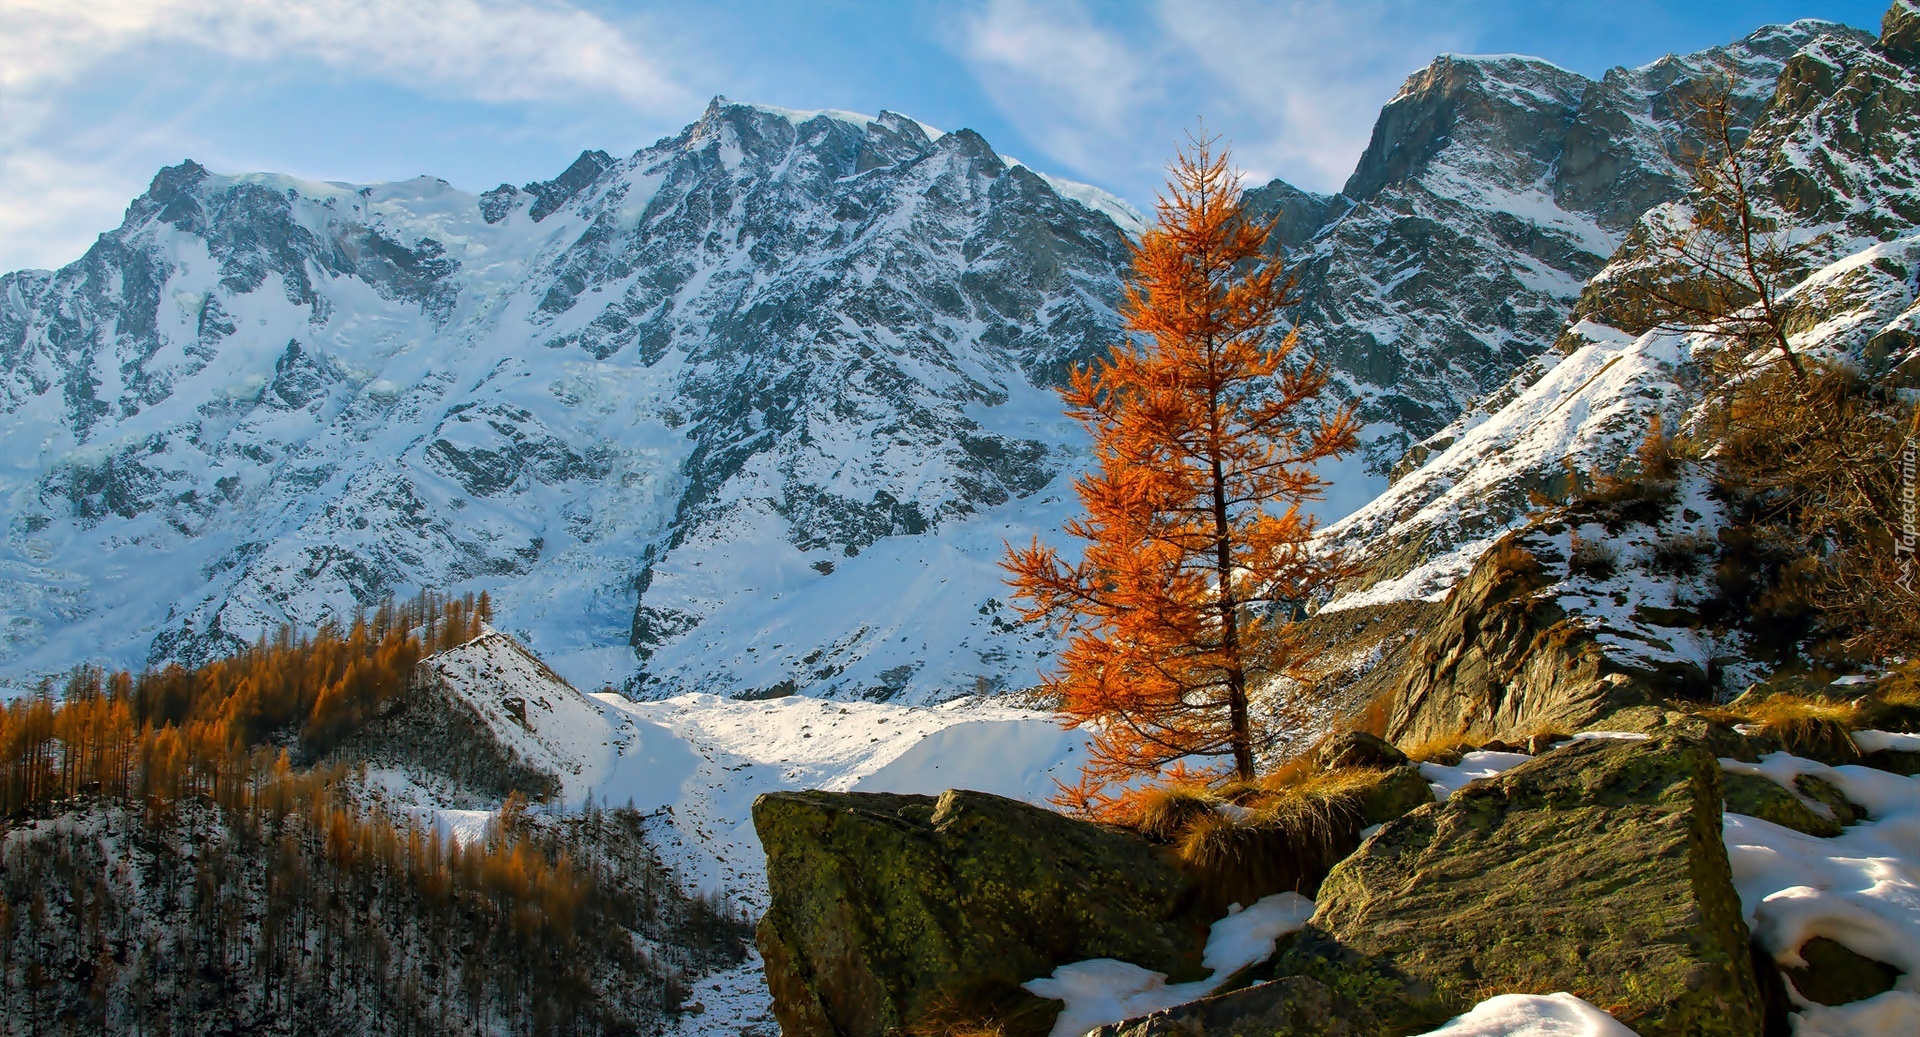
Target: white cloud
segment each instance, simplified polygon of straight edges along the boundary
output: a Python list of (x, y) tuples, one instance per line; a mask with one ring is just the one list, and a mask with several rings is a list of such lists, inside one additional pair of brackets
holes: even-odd
[(1077, 0), (993, 0), (958, 22), (959, 52), (998, 109), (1035, 145), (1082, 170), (1097, 168), (1116, 144), (1137, 134), (1141, 112), (1162, 100), (1158, 82), (1143, 71), (1147, 67), (1138, 53), (1117, 33), (1100, 26)]
[(558, 3), (503, 0), (408, 0), (403, 4), (372, 0), (18, 0), (0, 5), (0, 88), (18, 90), (70, 80), (125, 49), (145, 43), (185, 44), (242, 60), (268, 62), (299, 57), (423, 90), (486, 101), (519, 101), (606, 93), (635, 108), (658, 109), (684, 103), (687, 94), (658, 57), (642, 50), (617, 28), (591, 13)]
[(5, 185), (8, 201), (0, 202), (0, 243), (4, 243), (4, 260), (0, 260), (0, 273), (20, 267), (52, 268), (79, 258), (105, 226), (100, 216), (118, 212), (145, 187), (144, 181), (94, 162), (72, 162), (44, 150), (11, 149), (0, 153), (0, 183)]
[[(694, 100), (662, 58), (637, 44), (632, 34), (585, 10), (542, 0), (0, 0), (0, 269), (58, 266), (79, 256), (97, 233), (111, 226), (159, 165), (207, 148), (189, 129), (227, 97), (263, 82), (286, 84), (278, 65), (315, 63), (348, 80), (375, 80), (427, 97), (485, 102), (573, 102), (654, 116), (685, 108)], [(208, 70), (198, 96), (76, 115), (74, 100), (105, 84), (137, 98), (145, 69), (166, 69), (176, 82), (197, 66)]]
[(1283, 176), (1313, 190), (1337, 190), (1368, 143), (1376, 114), (1409, 75), (1446, 50), (1472, 49), (1464, 11), (1453, 10), (1445, 30), (1407, 3), (1349, 1), (1337, 4), (1299, 0), (1280, 3), (1254, 3), (1247, 0), (1161, 0), (1159, 22), (1167, 34), (1183, 43), (1190, 59), (1227, 93), (1219, 102), (1231, 110), (1240, 159), (1263, 178)]
[(1444, 50), (1465, 48), (1472, 42), (1472, 12), (1448, 6), (1445, 18), (1410, 0), (1158, 0), (1139, 18), (1137, 9), (1084, 4), (1079, 0), (994, 0), (957, 23), (957, 51), (998, 109), (1037, 148), (1083, 175), (1101, 177), (1139, 198), (1155, 189), (1162, 164), (1199, 116), (1233, 145), (1236, 159), (1255, 184), (1277, 176), (1318, 191), (1339, 190), (1368, 142), (1375, 115), (1406, 78)]

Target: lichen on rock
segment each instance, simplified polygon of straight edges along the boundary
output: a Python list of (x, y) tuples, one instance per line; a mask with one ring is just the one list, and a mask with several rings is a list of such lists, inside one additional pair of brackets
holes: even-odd
[(1392, 823), (1334, 870), (1322, 886), (1316, 916), (1278, 965), (1279, 973), (1307, 976), (1353, 1002), (1385, 1033), (1416, 1033), (1466, 1009), (1490, 992), (1569, 989), (1607, 1008), (1644, 1037), (1759, 1033), (1760, 998), (1748, 951), (1748, 938), (1720, 834), (1721, 767), (1699, 742), (1671, 737), (1640, 742), (1597, 740), (1575, 742)]
[(764, 794), (754, 805), (755, 826), (767, 854), (771, 906), (756, 933), (780, 1025), (786, 1037), (880, 1037), (935, 1017), (1011, 1019), (1044, 1033), (1059, 1007), (1025, 992), (1019, 984), (1071, 962), (1108, 956), (1169, 974), (1176, 982), (1205, 976), (1200, 960), (1210, 919), (1196, 910), (1191, 882), (1176, 866), (1170, 852), (1119, 828), (1087, 822), (985, 793), (951, 790), (940, 797), (808, 791)]

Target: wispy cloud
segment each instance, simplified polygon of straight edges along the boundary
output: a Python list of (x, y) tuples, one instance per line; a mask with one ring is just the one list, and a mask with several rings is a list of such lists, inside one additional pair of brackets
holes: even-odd
[(1441, 51), (1468, 47), (1475, 36), (1470, 9), (1450, 8), (1443, 20), (1410, 0), (1282, 0), (1154, 0), (1143, 8), (1084, 4), (1078, 0), (994, 0), (958, 23), (955, 48), (1002, 115), (1051, 160), (1100, 176), (1137, 198), (1149, 192), (1169, 151), (1199, 116), (1233, 143), (1237, 159), (1257, 182), (1277, 176), (1314, 190), (1338, 190), (1367, 144), (1376, 113), (1407, 77)]
[(993, 0), (957, 21), (957, 51), (1000, 112), (1027, 138), (1056, 158), (1083, 170), (1096, 167), (1110, 156), (1116, 143), (1129, 139), (1138, 131), (1140, 114), (1164, 100), (1160, 84), (1138, 52), (1119, 33), (1097, 23), (1088, 10), (1075, 0)]
[[(346, 82), (373, 82), (442, 101), (608, 108), (654, 117), (691, 106), (694, 98), (663, 52), (641, 45), (634, 20), (617, 26), (587, 10), (548, 0), (149, 0), (0, 0), (0, 269), (56, 265), (75, 259), (141, 189), (159, 163), (198, 153), (204, 144), (187, 124), (240, 93), (286, 82), (289, 64), (324, 69)], [(98, 95), (102, 86), (131, 98), (146, 90), (145, 71), (171, 69), (175, 90), (165, 102), (76, 114), (75, 99)], [(180, 69), (199, 65), (205, 76), (181, 76)]]
[(1376, 114), (1407, 77), (1442, 51), (1471, 48), (1465, 12), (1456, 11), (1444, 30), (1407, 3), (1361, 0), (1334, 4), (1297, 0), (1257, 3), (1246, 0), (1160, 0), (1159, 21), (1166, 34), (1184, 44), (1189, 61), (1220, 87), (1224, 120), (1236, 123), (1239, 157), (1257, 176), (1284, 176), (1312, 189), (1331, 190), (1342, 184), (1368, 142)]
[(130, 47), (151, 42), (188, 46), (247, 61), (313, 60), (411, 87), (485, 101), (539, 100), (588, 93), (610, 96), (634, 107), (655, 108), (683, 103), (686, 93), (659, 57), (642, 49), (614, 26), (594, 14), (558, 3), (499, 0), (411, 0), (400, 4), (363, 0), (11, 0), (0, 8), (0, 87), (18, 89), (71, 79)]

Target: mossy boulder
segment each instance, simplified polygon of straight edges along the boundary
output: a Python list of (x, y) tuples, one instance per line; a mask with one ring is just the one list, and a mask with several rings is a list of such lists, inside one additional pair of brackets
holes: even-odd
[(1808, 800), (1825, 806), (1837, 823), (1844, 826), (1857, 823), (1867, 818), (1867, 811), (1848, 800), (1839, 788), (1823, 778), (1808, 773), (1795, 776), (1794, 783), (1795, 789)]
[(1399, 818), (1419, 807), (1433, 802), (1434, 798), (1431, 786), (1415, 765), (1404, 764), (1386, 772), (1379, 783), (1368, 791), (1361, 805), (1363, 826), (1382, 824)]
[(1327, 876), (1313, 920), (1278, 963), (1277, 974), (1311, 977), (1384, 1034), (1419, 1033), (1472, 1006), (1489, 991), (1572, 990), (1609, 1010), (1644, 1037), (1750, 1035), (1761, 1031), (1762, 1011), (1739, 901), (1732, 882), (1721, 830), (1721, 767), (1708, 749), (1695, 740), (1671, 737), (1639, 742), (1577, 741), (1393, 822)]
[(754, 804), (754, 822), (767, 855), (771, 905), (756, 934), (784, 1037), (879, 1037), (939, 1018), (1013, 1020), (1044, 1034), (1059, 1006), (1022, 991), (1019, 985), (1072, 961), (1109, 956), (1167, 973), (1178, 981), (1205, 976), (1199, 960), (1211, 919), (1199, 912), (1191, 882), (1176, 865), (1171, 853), (1128, 832), (982, 793), (950, 790), (941, 797), (815, 792), (766, 793)]
[(1813, 836), (1827, 838), (1839, 835), (1843, 827), (1836, 818), (1819, 815), (1802, 799), (1771, 779), (1760, 775), (1729, 773), (1723, 776), (1725, 811), (1762, 819)]
[(1389, 769), (1408, 764), (1408, 759), (1398, 748), (1380, 737), (1362, 731), (1353, 731), (1334, 737), (1318, 751), (1318, 764), (1325, 770), (1355, 767)]

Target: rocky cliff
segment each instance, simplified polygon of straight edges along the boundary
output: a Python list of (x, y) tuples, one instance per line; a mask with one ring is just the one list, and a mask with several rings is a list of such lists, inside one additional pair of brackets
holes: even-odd
[[(718, 100), (685, 132), (621, 159), (590, 151), (552, 181), (468, 195), (431, 179), (367, 186), (215, 174), (191, 162), (163, 170), (116, 228), (72, 266), (0, 278), (0, 436), (8, 445), (0, 666), (16, 678), (100, 656), (123, 665), (208, 658), (286, 620), (309, 625), (387, 592), (421, 585), (491, 587), (506, 625), (579, 681), (659, 694), (689, 687), (922, 697), (996, 685), (1041, 649), (1017, 637), (986, 641), (1007, 622), (992, 561), (1007, 525), (1034, 526), (1035, 497), (1078, 447), (1049, 391), (1064, 366), (1113, 342), (1119, 271), (1127, 261), (1123, 203), (1005, 161), (971, 131), (942, 134), (896, 114), (797, 113)], [(909, 607), (936, 613), (941, 623), (906, 624)], [(924, 585), (901, 587), (900, 574), (931, 568)]]
[(1734, 43), (1632, 69), (1616, 68), (1597, 81), (1533, 58), (1442, 56), (1410, 79), (1382, 111), (1365, 154), (1338, 196), (1313, 196), (1278, 181), (1252, 192), (1259, 209), (1280, 214), (1282, 244), (1301, 267), (1306, 304), (1298, 317), (1303, 336), (1338, 372), (1369, 426), (1365, 468), (1376, 493), (1407, 450), (1497, 389), (1558, 337), (1585, 284), (1602, 269), (1643, 212), (1684, 192), (1675, 157), (1694, 144), (1682, 101), (1718, 81), (1731, 85), (1741, 120), (1755, 120), (1768, 109), (1782, 70), (1806, 47), (1863, 47), (1865, 34), (1832, 23), (1804, 21), (1764, 28)]
[[(123, 665), (208, 658), (285, 621), (310, 624), (391, 591), (491, 589), (503, 624), (578, 684), (655, 697), (690, 690), (926, 700), (1026, 685), (1054, 646), (1012, 620), (996, 564), (1002, 542), (1057, 529), (1070, 506), (1061, 474), (1083, 467), (1083, 443), (1048, 390), (1066, 365), (1110, 346), (1134, 213), (1116, 199), (1009, 162), (973, 132), (940, 133), (896, 113), (793, 112), (718, 100), (685, 132), (624, 157), (589, 151), (551, 180), (470, 195), (428, 178), (389, 185), (324, 184), (172, 166), (75, 265), (0, 277), (0, 434), (15, 461), (0, 477), (7, 534), (0, 551), (0, 675), (22, 681), (90, 657)], [(1300, 324), (1369, 421), (1367, 453), (1334, 473), (1333, 515), (1365, 503), (1416, 439), (1432, 454), (1457, 413), (1515, 378), (1535, 378), (1566, 311), (1644, 206), (1674, 196), (1675, 100), (1725, 73), (1749, 110), (1764, 110), (1781, 70), (1814, 44), (1836, 53), (1865, 46), (1848, 29), (1807, 21), (1593, 82), (1534, 59), (1444, 57), (1414, 76), (1382, 113), (1371, 144), (1342, 195), (1314, 196), (1277, 183), (1255, 191), (1305, 278)]]
[[(1710, 337), (1649, 328), (1631, 285), (1641, 277), (1678, 275), (1651, 261), (1647, 222), (1678, 219), (1690, 202), (1680, 198), (1653, 209), (1625, 235), (1618, 253), (1586, 285), (1554, 347), (1525, 362), (1511, 378), (1409, 452), (1392, 487), (1328, 531), (1332, 538), (1366, 553), (1370, 572), (1341, 599), (1349, 607), (1398, 598), (1437, 596), (1458, 581), (1497, 537), (1520, 524), (1540, 496), (1560, 500), (1598, 475), (1625, 467), (1654, 420), (1670, 431), (1689, 431), (1705, 398), (1703, 373), (1693, 354), (1728, 348)], [(1817, 36), (1785, 61), (1741, 154), (1764, 175), (1765, 194), (1777, 204), (1791, 203), (1793, 234), (1807, 245), (1801, 282), (1784, 293), (1791, 339), (1806, 354), (1844, 358), (1864, 369), (1883, 373), (1913, 356), (1913, 188), (1919, 173), (1911, 146), (1920, 75), (1896, 43), (1914, 10), (1896, 3), (1881, 42), (1842, 32)]]

